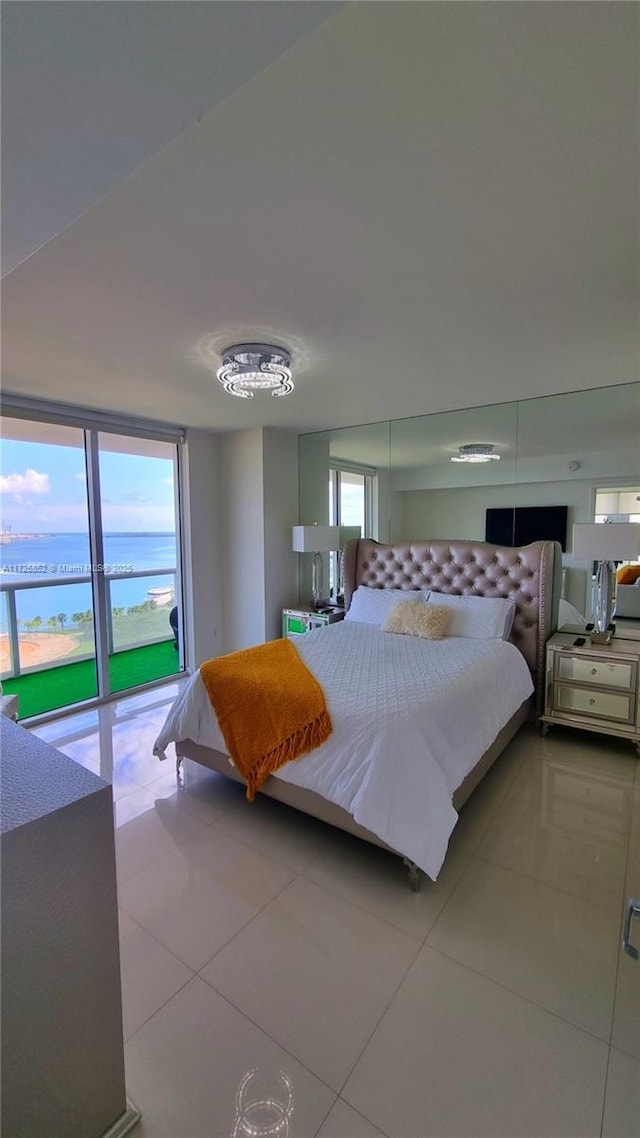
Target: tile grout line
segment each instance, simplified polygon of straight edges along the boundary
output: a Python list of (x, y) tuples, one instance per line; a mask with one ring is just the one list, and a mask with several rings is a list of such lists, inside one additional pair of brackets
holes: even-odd
[(507, 993), (571, 1028), (596, 1041), (609, 1050), (610, 1045), (605, 1037), (597, 1035), (592, 1031), (567, 1019), (559, 1013), (537, 1002), (532, 998), (521, 993), (465, 962), (461, 961), (455, 957), (450, 955), (441, 948), (426, 943), (423, 947), (437, 954), (452, 963), (468, 971)]
[[(514, 874), (527, 880), (543, 886), (574, 900), (586, 903), (597, 910), (604, 916), (605, 909), (603, 905), (576, 893), (558, 884), (553, 884), (522, 870), (495, 860), (490, 856), (476, 852), (470, 856), (487, 864)], [(620, 891), (622, 897), (624, 893), (624, 879)], [(626, 860), (625, 862), (625, 876), (626, 874)]]
[(149, 1016), (129, 1037), (125, 1040), (123, 1036), (123, 1044), (125, 1048), (143, 1028), (147, 1027), (155, 1017), (161, 1011), (182, 991), (189, 985), (196, 976), (196, 974), (192, 974), (158, 1007), (152, 1012)]
[[(263, 856), (295, 874), (297, 877), (302, 875), (313, 861), (322, 854), (327, 847), (323, 845), (322, 849), (312, 856), (311, 861), (302, 869), (298, 870), (291, 865), (272, 854), (259, 849), (251, 844), (244, 838), (225, 830), (221, 830), (225, 835), (237, 841), (258, 856)], [(214, 825), (223, 820), (225, 815), (215, 820)]]
[(611, 1045), (608, 1049), (603, 1091), (601, 1116), (600, 1131), (600, 1138), (603, 1138), (604, 1133), (605, 1115), (606, 1109), (607, 1091), (611, 1058)]
[[(375, 1129), (379, 1134), (381, 1138), (389, 1138), (389, 1136), (382, 1131), (378, 1125), (372, 1122), (372, 1120), (362, 1113), (362, 1111), (355, 1107), (339, 1094), (337, 1097), (336, 1101), (330, 1109), (329, 1113), (333, 1110), (338, 1102), (341, 1103), (356, 1114)], [(321, 1126), (314, 1137), (316, 1138), (323, 1126)], [(328, 1116), (328, 1113), (327, 1115), (322, 1125)]]
[[(415, 955), (400, 978), (393, 991), (389, 999), (367, 1039), (362, 1049), (349, 1072), (345, 1081), (342, 1085), (341, 1090), (336, 1092), (332, 1088), (328, 1088), (339, 1097), (350, 1076), (352, 1071), (359, 1061), (371, 1037), (377, 1028), (380, 1021), (388, 1009), (389, 1005), (395, 997), (408, 972), (415, 962), (422, 948), (422, 943), (402, 930), (398, 930), (395, 926), (391, 925), (387, 922), (382, 922), (390, 926), (396, 932), (400, 932), (414, 942), (416, 949)], [(197, 974), (207, 984), (222, 998), (226, 1000), (230, 1005), (234, 1007), (250, 1021), (276, 1043), (280, 1047), (286, 1051), (282, 1044), (268, 1034), (263, 1027), (253, 1021), (249, 1015), (240, 1008), (235, 1005), (228, 997), (218, 990), (214, 984), (204, 976), (200, 975), (202, 971), (209, 966), (222, 949), (221, 947), (214, 955), (202, 968)], [(278, 894), (263, 906), (259, 913), (256, 913), (247, 924), (232, 937), (223, 947), (227, 947), (237, 934), (243, 931), (274, 901), (287, 889), (295, 884), (295, 883), (305, 876), (301, 873), (280, 890)], [(295, 1057), (297, 1056), (292, 1055), (301, 1065), (305, 1066), (315, 1078), (318, 1078), (325, 1086), (323, 1079), (312, 1071), (300, 1060)], [(317, 888), (327, 892), (329, 896), (333, 897), (337, 896), (329, 890), (325, 890), (315, 882), (310, 882)], [(382, 920), (366, 910), (360, 910), (366, 912), (366, 916), (374, 916), (374, 919)], [(339, 897), (337, 899), (347, 906), (350, 904)], [(288, 1054), (293, 1054), (291, 1053), (287, 1051)]]
[[(470, 858), (469, 863), (463, 872), (446, 903), (424, 941), (424, 946), (438, 953), (447, 959), (466, 968), (470, 971), (538, 1008), (610, 1047), (615, 1009), (615, 1002), (619, 964), (619, 953), (616, 959), (616, 963), (611, 1010), (610, 1028), (608, 1038), (600, 1036), (568, 1019), (556, 1012), (504, 984), (492, 977), (434, 945), (426, 943), (444, 914), (446, 909), (454, 894), (462, 883), (462, 879), (469, 870), (474, 859), (485, 862), (490, 865), (494, 863), (478, 854), (474, 854)], [(498, 865), (497, 868), (503, 869), (548, 888), (564, 896), (572, 896), (574, 900), (583, 900), (560, 889), (514, 870)], [(596, 906), (602, 914), (602, 908)]]
[[(115, 845), (118, 899), (120, 887), (128, 884), (136, 877), (140, 874), (146, 872), (162, 858), (188, 846), (192, 843), (198, 842), (202, 838), (203, 834), (200, 834), (195, 837), (191, 837), (180, 843), (174, 840), (174, 845), (155, 856), (141, 868), (136, 870), (133, 874), (121, 879), (117, 873), (118, 860), (117, 835), (118, 826), (114, 829)], [(209, 828), (206, 824), (202, 824), (203, 828), (203, 833), (207, 832)], [(130, 819), (132, 823), (139, 819)], [(190, 817), (190, 821), (194, 820)]]
[[(381, 922), (395, 931), (403, 934), (421, 945), (423, 941), (413, 933), (409, 932), (400, 925), (374, 911), (358, 901), (348, 899), (329, 885), (315, 881), (312, 877), (307, 877), (307, 871), (311, 866), (307, 866), (299, 875), (308, 883), (323, 890), (346, 905), (354, 908)], [(410, 887), (407, 880), (407, 896), (411, 896)]]
[[(202, 971), (210, 965), (223, 950), (229, 946), (234, 939), (242, 933), (274, 902), (291, 886), (303, 875), (297, 874), (289, 867), (280, 866), (287, 869), (295, 875), (285, 884), (257, 910), (245, 923), (230, 936), (196, 972), (205, 983), (209, 983), (204, 976), (201, 975)], [(255, 853), (255, 849), (250, 851)], [(211, 983), (209, 986), (214, 987)]]
[(334, 1096), (334, 1101), (329, 1109), (333, 1107), (339, 1096), (339, 1092), (335, 1091), (324, 1079), (311, 1069), (308, 1065), (274, 1037), (262, 1026), (258, 1023), (244, 1010), (237, 1005), (226, 995), (219, 990), (213, 983), (200, 973), (195, 974), (214, 993), (273, 1044), (282, 1052), (304, 1069), (310, 1076), (324, 1087)]
[[(354, 1071), (360, 1062), (373, 1037), (396, 997), (402, 985), (406, 979), (409, 973), (414, 966), (422, 950), (422, 946), (419, 946), (415, 955), (404, 971), (371, 1031), (367, 1037), (363, 1046), (356, 1059), (352, 1065), (338, 1093), (341, 1098), (345, 1088)], [(363, 1115), (373, 1126), (377, 1125), (372, 1120)], [(351, 1105), (346, 1098), (344, 1101)]]

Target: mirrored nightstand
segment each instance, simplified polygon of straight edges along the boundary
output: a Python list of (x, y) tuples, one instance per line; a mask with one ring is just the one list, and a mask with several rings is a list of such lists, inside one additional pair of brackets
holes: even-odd
[(295, 608), (284, 609), (282, 615), (282, 636), (286, 638), (292, 638), (318, 628), (321, 628), (340, 621), (344, 619), (345, 609), (328, 607), (322, 610), (318, 611), (302, 606)]
[(552, 724), (560, 724), (631, 739), (640, 753), (640, 698), (638, 682), (640, 674), (640, 642), (614, 637), (609, 645), (592, 644), (587, 633), (579, 637), (565, 631), (555, 633), (546, 644), (546, 679), (545, 712), (541, 718), (544, 734)]

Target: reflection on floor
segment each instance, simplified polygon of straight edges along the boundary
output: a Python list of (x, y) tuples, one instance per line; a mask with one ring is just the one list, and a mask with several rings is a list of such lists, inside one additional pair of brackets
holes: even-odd
[(520, 733), (463, 810), (440, 878), (413, 895), (399, 860), (265, 799), (248, 805), (237, 785), (188, 764), (185, 789), (177, 791), (173, 763), (159, 764), (150, 752), (176, 684), (40, 727), (36, 733), (114, 784), (128, 1093), (144, 1113), (139, 1138), (227, 1138), (252, 1134), (338, 1138), (468, 1137), (638, 1138), (640, 1125), (640, 965), (619, 951), (623, 898), (640, 895), (640, 762), (628, 743), (555, 728), (543, 741), (531, 727)]

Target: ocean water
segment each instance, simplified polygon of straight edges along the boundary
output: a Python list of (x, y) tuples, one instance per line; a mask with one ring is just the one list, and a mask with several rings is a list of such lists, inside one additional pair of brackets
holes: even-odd
[[(11, 541), (0, 546), (0, 585), (86, 575), (91, 569), (88, 538), (85, 533), (35, 535)], [(110, 533), (104, 535), (105, 569), (109, 572), (130, 572), (146, 569), (168, 569), (176, 566), (176, 539), (173, 533)], [(20, 590), (16, 590), (16, 611), (20, 626), (40, 615), (45, 627), (49, 618), (64, 614), (70, 624), (73, 613), (92, 608), (91, 585), (87, 582)], [(112, 606), (125, 608), (145, 602), (148, 588), (174, 584), (174, 576), (160, 573), (156, 576), (110, 582)], [(5, 595), (0, 592), (0, 632), (7, 632), (7, 610)]]

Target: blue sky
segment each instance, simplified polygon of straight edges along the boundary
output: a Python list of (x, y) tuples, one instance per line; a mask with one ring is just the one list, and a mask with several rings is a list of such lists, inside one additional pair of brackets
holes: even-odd
[[(28, 442), (3, 439), (0, 455), (0, 522), (14, 532), (31, 533), (41, 532), (52, 533), (83, 532), (87, 530), (86, 483), (84, 453), (80, 448)], [(108, 451), (100, 451), (100, 466), (103, 526), (105, 532), (174, 531), (173, 462), (169, 459)]]

